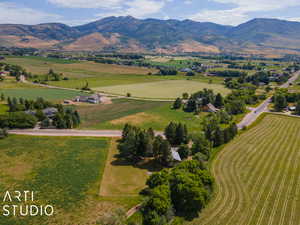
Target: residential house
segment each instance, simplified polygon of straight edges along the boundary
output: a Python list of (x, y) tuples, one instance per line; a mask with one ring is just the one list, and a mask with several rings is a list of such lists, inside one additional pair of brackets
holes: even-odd
[(101, 101), (101, 95), (97, 94), (93, 94), (95, 95), (87, 96), (79, 96), (75, 97), (74, 101), (77, 102), (83, 102), (95, 104), (99, 104)]
[(219, 109), (214, 106), (214, 105), (210, 103), (205, 106), (203, 108), (204, 111), (211, 112), (215, 113), (219, 111)]
[(58, 109), (53, 107), (48, 107), (50, 108), (47, 108), (43, 110), (42, 110), (46, 117), (47, 116), (49, 118), (53, 118), (56, 114), (58, 111)]

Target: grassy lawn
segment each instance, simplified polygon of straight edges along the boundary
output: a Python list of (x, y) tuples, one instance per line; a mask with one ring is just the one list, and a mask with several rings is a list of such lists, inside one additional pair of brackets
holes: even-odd
[(144, 101), (138, 100), (119, 99), (113, 101), (113, 104), (107, 105), (94, 105), (76, 106), (81, 116), (82, 121), (81, 126), (82, 129), (122, 129), (127, 122), (143, 128), (149, 128), (151, 127), (156, 130), (164, 130), (170, 121), (186, 123), (190, 131), (196, 131), (200, 129), (201, 125), (201, 117), (205, 115), (205, 113), (200, 114), (200, 118), (191, 113), (187, 113), (180, 110), (171, 110), (172, 103)]
[(149, 176), (148, 172), (153, 169), (153, 165), (150, 163), (146, 163), (139, 166), (132, 166), (132, 164), (118, 158), (117, 141), (116, 139), (112, 139), (109, 153), (107, 162), (105, 168), (100, 190), (100, 196), (112, 196), (116, 197), (121, 196), (121, 197), (128, 196), (138, 196), (139, 192), (145, 187), (146, 181)]
[(224, 95), (229, 94), (230, 90), (225, 88), (223, 85), (217, 84), (210, 84), (201, 82), (186, 80), (174, 80), (170, 81), (163, 81), (147, 83), (136, 84), (128, 85), (120, 85), (110, 86), (106, 87), (94, 88), (95, 90), (104, 92), (106, 93), (124, 95), (124, 97), (127, 93), (131, 93), (131, 95), (135, 97), (148, 98), (152, 98), (173, 99), (177, 97), (181, 97), (184, 92), (190, 93), (194, 93), (201, 90), (205, 88), (212, 89), (217, 93), (220, 93)]
[(10, 89), (6, 89), (0, 90), (0, 94), (2, 93), (7, 97), (15, 97), (19, 98), (21, 97), (25, 99), (35, 99), (38, 97), (42, 97), (47, 100), (54, 100), (60, 101), (64, 99), (75, 99), (73, 98), (79, 95), (86, 95), (88, 94), (82, 92), (69, 90), (56, 89), (46, 88), (32, 88), (34, 89), (28, 88), (19, 88), (15, 89), (11, 88)]
[(264, 224), (281, 225), (285, 224), (298, 225), (300, 220), (300, 203), (299, 199), (300, 193), (300, 154), (299, 150), (300, 142), (300, 119), (292, 117), (271, 114), (267, 114), (259, 123), (248, 131), (243, 133), (219, 152), (212, 165), (212, 172), (216, 180), (216, 194), (214, 198), (202, 213), (200, 218), (186, 224), (201, 225), (216, 224), (220, 225), (231, 224), (237, 224), (260, 225)]
[(98, 196), (102, 177), (108, 152), (109, 139), (103, 138), (56, 137), (12, 136), (0, 141), (0, 192), (4, 194), (4, 190), (31, 190), (36, 192), (35, 204), (50, 204), (54, 206), (56, 214), (52, 217), (1, 217), (1, 224), (9, 225), (22, 224), (93, 224), (105, 213), (122, 206), (123, 202), (127, 202), (126, 207), (130, 208), (137, 200), (117, 199), (102, 198)]
[(0, 101), (0, 115), (6, 114), (9, 108), (7, 105)]

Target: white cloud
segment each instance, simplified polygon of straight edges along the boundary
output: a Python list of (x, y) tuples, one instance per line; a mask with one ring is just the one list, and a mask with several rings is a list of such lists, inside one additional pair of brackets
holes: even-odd
[(48, 22), (54, 22), (62, 18), (61, 17), (61, 16), (40, 11), (36, 10), (30, 8), (22, 7), (16, 4), (8, 2), (0, 2), (0, 23), (22, 24), (34, 24)]
[(117, 8), (125, 1), (123, 0), (49, 0), (47, 1), (51, 3), (62, 7), (71, 8)]
[(153, 0), (134, 0), (132, 1), (128, 1), (123, 4), (121, 9), (115, 10), (109, 12), (98, 14), (97, 16), (101, 17), (112, 16), (126, 16), (128, 15), (139, 18), (142, 18), (148, 15), (159, 13), (165, 5), (165, 3), (171, 1), (169, 0), (159, 0), (161, 1)]
[(252, 1), (246, 0), (210, 0), (215, 2), (222, 3), (234, 4), (236, 6), (231, 9), (223, 10), (203, 10), (191, 16), (190, 18), (199, 21), (208, 21), (223, 24), (236, 25), (245, 22), (250, 19), (249, 13), (258, 12), (265, 12), (282, 9), (295, 6), (300, 6), (300, 0), (250, 0)]

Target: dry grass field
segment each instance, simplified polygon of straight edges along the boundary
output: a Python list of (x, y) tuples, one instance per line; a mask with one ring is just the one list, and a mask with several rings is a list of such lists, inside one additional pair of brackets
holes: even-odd
[(300, 182), (299, 178), (300, 174), (300, 119), (293, 117), (267, 114), (260, 123), (238, 137), (221, 151), (213, 162), (212, 167), (212, 171), (216, 181), (216, 196), (202, 213), (199, 218), (187, 224), (200, 225), (299, 225), (300, 217)]
[(146, 181), (149, 176), (147, 166), (135, 167), (129, 163), (125, 161), (118, 158), (117, 141), (116, 139), (112, 139), (111, 142), (107, 160), (102, 181), (100, 188), (100, 196), (111, 196), (116, 197), (133, 196), (137, 196), (140, 191), (145, 187)]

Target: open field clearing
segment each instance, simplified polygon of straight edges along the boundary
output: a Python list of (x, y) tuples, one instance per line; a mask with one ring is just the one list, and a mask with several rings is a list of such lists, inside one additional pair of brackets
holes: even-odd
[(148, 168), (151, 169), (151, 165), (144, 164), (140, 166), (133, 166), (129, 163), (117, 157), (118, 153), (117, 146), (117, 139), (112, 139), (107, 161), (105, 168), (103, 177), (100, 189), (100, 196), (112, 196), (116, 197), (121, 196), (119, 197), (130, 196), (138, 196), (139, 192), (145, 187), (146, 181), (149, 177)]
[(216, 181), (216, 196), (202, 213), (200, 218), (186, 224), (202, 225), (298, 225), (300, 220), (300, 182), (299, 178), (300, 174), (300, 119), (286, 116), (267, 114), (260, 123), (238, 137), (224, 148), (217, 156), (212, 165), (212, 171)]
[(52, 204), (55, 210), (55, 215), (52, 217), (42, 217), (38, 216), (34, 217), (1, 217), (1, 224), (9, 225), (22, 224), (58, 224), (62, 225), (71, 224), (93, 224), (106, 213), (109, 213), (119, 207), (124, 206), (126, 210), (137, 203), (137, 199), (132, 199), (120, 198), (118, 199), (102, 198), (98, 196), (108, 151), (109, 143), (110, 140), (105, 138), (86, 138), (64, 137), (48, 137), (18, 136), (12, 135), (7, 138), (0, 141), (0, 192), (4, 194), (4, 190), (30, 190), (35, 191), (35, 204), (39, 205)]
[(216, 93), (220, 93), (224, 95), (229, 94), (230, 90), (225, 88), (223, 85), (217, 84), (211, 84), (193, 81), (185, 80), (172, 80), (168, 81), (163, 81), (147, 83), (136, 84), (130, 85), (120, 85), (97, 88), (94, 88), (95, 90), (107, 93), (123, 95), (125, 96), (127, 93), (131, 93), (131, 95), (135, 97), (146, 98), (153, 98), (160, 99), (158, 98), (167, 99), (173, 99), (177, 97), (181, 97), (183, 92), (184, 93), (186, 92), (191, 94), (203, 89), (204, 88), (213, 89)]
[(25, 99), (35, 99), (38, 97), (42, 97), (47, 100), (54, 100), (60, 101), (64, 99), (74, 99), (76, 96), (81, 95), (86, 95), (88, 94), (82, 92), (69, 90), (56, 89), (48, 88), (36, 88), (30, 89), (32, 88), (26, 88), (22, 89), (22, 88), (15, 89), (9, 88), (11, 89), (6, 89), (0, 90), (0, 94), (2, 93), (7, 97), (15, 97), (19, 98), (21, 97)]
[(201, 126), (201, 117), (206, 113), (201, 113), (199, 118), (192, 113), (187, 113), (181, 110), (171, 110), (172, 103), (162, 102), (123, 99), (113, 100), (113, 104), (105, 105), (88, 105), (76, 106), (76, 108), (80, 113), (82, 122), (80, 127), (83, 129), (122, 129), (126, 123), (133, 124), (146, 129), (151, 127), (156, 130), (163, 130), (168, 125), (170, 121), (185, 123), (191, 131), (199, 130)]

